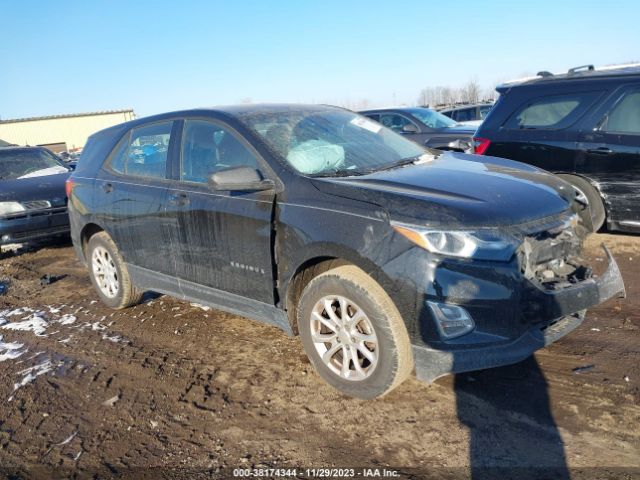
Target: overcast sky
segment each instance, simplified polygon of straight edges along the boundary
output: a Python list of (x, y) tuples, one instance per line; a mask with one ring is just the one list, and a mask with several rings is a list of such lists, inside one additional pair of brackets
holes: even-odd
[(640, 59), (640, 1), (429, 1), (425, 0), (381, 1), (338, 0), (198, 1), (64, 1), (0, 0), (0, 117), (4, 119), (133, 107), (139, 116), (177, 109), (249, 101), (356, 103), (366, 98), (373, 105), (414, 103), (422, 87), (440, 85), (461, 86), (473, 77), (486, 88), (500, 81), (543, 70), (560, 71), (582, 64), (606, 65)]

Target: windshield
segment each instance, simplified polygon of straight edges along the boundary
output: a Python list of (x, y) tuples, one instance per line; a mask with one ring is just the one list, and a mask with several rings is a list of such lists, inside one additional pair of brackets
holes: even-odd
[(0, 149), (0, 180), (16, 179), (47, 175), (68, 172), (68, 169), (61, 165), (55, 157), (47, 151), (39, 149), (10, 149), (6, 150)]
[(435, 129), (450, 127), (458, 124), (455, 121), (445, 115), (426, 108), (415, 108), (407, 110), (409, 113), (417, 118), (428, 127)]
[(424, 149), (372, 120), (349, 111), (321, 109), (311, 109), (274, 112), (253, 112), (240, 115), (240, 119), (250, 128), (259, 134), (271, 149), (297, 171), (306, 175), (324, 176), (339, 175), (357, 175), (389, 167), (397, 163), (422, 156), (427, 153)]

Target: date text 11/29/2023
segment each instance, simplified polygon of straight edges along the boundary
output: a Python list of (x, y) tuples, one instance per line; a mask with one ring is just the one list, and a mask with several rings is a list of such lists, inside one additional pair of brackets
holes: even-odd
[(399, 472), (393, 469), (381, 468), (305, 468), (301, 469), (293, 468), (237, 468), (232, 471), (234, 478), (293, 478), (399, 478)]

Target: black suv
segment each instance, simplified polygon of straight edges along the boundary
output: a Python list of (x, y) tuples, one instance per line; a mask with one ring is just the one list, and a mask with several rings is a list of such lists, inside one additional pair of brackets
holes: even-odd
[(595, 69), (591, 65), (572, 69), (567, 74), (555, 75), (541, 71), (536, 78), (504, 84), (496, 88), (501, 97), (476, 133), (475, 146), (476, 153), (502, 157), (528, 163), (558, 174), (577, 188), (586, 196), (591, 207), (594, 229), (599, 229), (606, 219), (608, 228), (640, 233), (640, 65), (613, 68)]
[(250, 105), (170, 113), (132, 121), (91, 135), (69, 184), (72, 241), (80, 259), (88, 264), (91, 279), (103, 303), (117, 309), (137, 303), (145, 290), (158, 291), (273, 324), (291, 334), (298, 333), (312, 364), (326, 381), (348, 395), (370, 398), (389, 392), (415, 369), (420, 379), (432, 380), (441, 375), (516, 362), (574, 329), (582, 320), (585, 309), (624, 291), (620, 272), (608, 251), (609, 267), (597, 278), (578, 259), (585, 230), (579, 220), (589, 212), (570, 185), (533, 167), (501, 159), (424, 149), (377, 123), (344, 109), (312, 105)]
[(390, 129), (421, 145), (435, 149), (468, 152), (473, 151), (473, 138), (476, 128), (466, 125), (459, 124), (450, 118), (433, 110), (422, 107), (399, 107), (363, 111), (359, 113), (380, 123)]

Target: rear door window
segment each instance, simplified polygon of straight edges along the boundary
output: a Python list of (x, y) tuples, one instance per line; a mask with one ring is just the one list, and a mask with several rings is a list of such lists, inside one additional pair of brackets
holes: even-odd
[(522, 105), (509, 119), (506, 123), (506, 128), (513, 129), (559, 129), (568, 127), (576, 121), (589, 107), (601, 92), (581, 92), (564, 95), (553, 95), (535, 98)]
[(173, 122), (170, 121), (141, 126), (134, 129), (121, 140), (114, 150), (110, 162), (111, 169), (122, 174), (140, 177), (163, 179), (167, 178), (167, 160)]
[(610, 133), (616, 133), (634, 135), (640, 135), (640, 89), (630, 91), (620, 100), (606, 117), (603, 124), (599, 130)]

